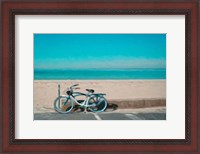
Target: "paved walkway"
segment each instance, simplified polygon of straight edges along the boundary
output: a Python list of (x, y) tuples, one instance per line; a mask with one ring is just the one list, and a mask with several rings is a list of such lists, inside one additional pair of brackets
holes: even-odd
[(119, 109), (112, 111), (113, 110), (109, 110), (105, 112), (99, 113), (95, 113), (89, 112), (85, 113), (80, 111), (66, 114), (61, 114), (56, 112), (52, 110), (41, 110), (34, 114), (34, 120), (166, 120), (166, 108), (164, 107), (154, 107), (150, 108), (132, 109)]

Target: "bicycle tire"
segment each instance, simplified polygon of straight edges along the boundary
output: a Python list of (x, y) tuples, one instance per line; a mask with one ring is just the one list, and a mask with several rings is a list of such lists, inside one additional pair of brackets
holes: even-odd
[(72, 110), (74, 105), (73, 104), (73, 103), (70, 98), (71, 97), (62, 96), (60, 96), (56, 98), (54, 102), (54, 109), (58, 112), (63, 114), (68, 113)]
[[(91, 111), (97, 113), (97, 112), (101, 112), (105, 111), (107, 106), (107, 102), (106, 98), (100, 95), (101, 96), (98, 95), (94, 96), (92, 96), (88, 101), (91, 106), (87, 108)], [(94, 98), (96, 97), (96, 101)]]

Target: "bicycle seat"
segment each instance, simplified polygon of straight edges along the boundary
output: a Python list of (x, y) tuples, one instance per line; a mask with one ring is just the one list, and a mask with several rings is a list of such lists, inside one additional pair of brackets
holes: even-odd
[(94, 90), (92, 89), (87, 89), (85, 90), (91, 93), (94, 93)]

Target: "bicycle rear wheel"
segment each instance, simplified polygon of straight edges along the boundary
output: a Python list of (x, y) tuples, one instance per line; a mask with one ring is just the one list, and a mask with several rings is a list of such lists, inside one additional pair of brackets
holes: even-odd
[(59, 96), (54, 102), (54, 108), (57, 112), (62, 113), (69, 113), (73, 108), (73, 103), (70, 98), (70, 97), (63, 96)]
[(107, 100), (102, 96), (96, 95), (94, 96), (93, 96), (88, 100), (90, 107), (88, 107), (89, 110), (93, 112), (101, 112), (105, 111), (105, 110), (107, 106)]

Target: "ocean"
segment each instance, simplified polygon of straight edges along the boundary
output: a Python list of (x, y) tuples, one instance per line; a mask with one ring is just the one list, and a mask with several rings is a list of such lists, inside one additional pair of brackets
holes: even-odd
[(34, 69), (34, 80), (127, 80), (136, 79), (140, 80), (140, 79), (144, 80), (153, 79), (166, 79), (166, 70), (165, 68), (161, 69), (150, 69), (138, 68), (136, 69), (65, 69), (67, 70), (59, 69), (54, 70), (46, 69)]

